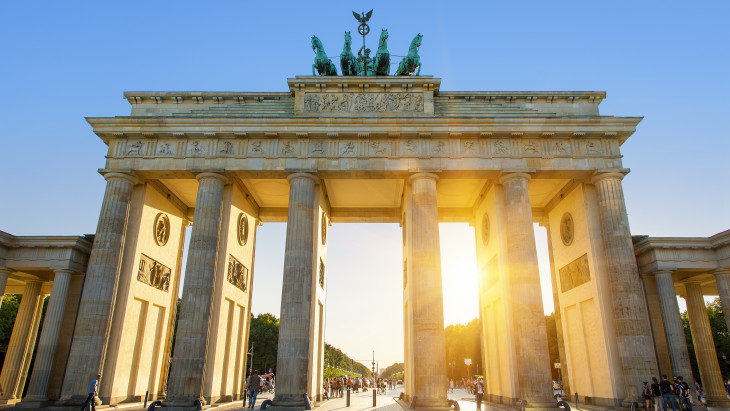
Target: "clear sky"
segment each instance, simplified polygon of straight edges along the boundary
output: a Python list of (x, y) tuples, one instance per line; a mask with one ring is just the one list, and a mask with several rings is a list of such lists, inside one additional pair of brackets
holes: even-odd
[[(16, 235), (76, 235), (95, 232), (105, 182), (95, 171), (104, 166), (105, 147), (83, 117), (127, 115), (131, 107), (122, 97), (122, 91), (286, 91), (286, 77), (310, 74), (313, 56), (308, 39), (316, 33), (331, 57), (340, 54), (343, 30), (357, 31), (351, 12), (373, 9), (371, 45), (381, 28), (388, 28), (390, 53), (403, 55), (415, 33), (423, 33), (422, 73), (442, 78), (442, 90), (606, 90), (608, 97), (600, 106), (603, 115), (645, 116), (635, 135), (622, 147), (624, 165), (633, 169), (623, 184), (633, 233), (660, 236), (707, 236), (730, 228), (729, 135), (727, 124), (730, 89), (730, 24), (730, 2), (619, 1), (605, 2), (568, 1), (388, 2), (247, 2), (241, 1), (191, 2), (185, 1), (41, 2), (5, 2), (0, 20), (0, 229)], [(330, 228), (326, 340), (357, 359), (370, 358), (374, 349), (381, 366), (402, 360), (402, 338), (400, 230), (396, 225), (336, 225)], [(441, 225), (446, 323), (464, 323), (477, 316), (474, 267), (473, 229), (465, 225)], [(284, 224), (266, 224), (258, 230), (253, 311), (278, 314), (285, 232)], [(549, 288), (544, 287), (546, 311), (552, 310)], [(544, 232), (538, 230), (538, 247), (544, 247)]]

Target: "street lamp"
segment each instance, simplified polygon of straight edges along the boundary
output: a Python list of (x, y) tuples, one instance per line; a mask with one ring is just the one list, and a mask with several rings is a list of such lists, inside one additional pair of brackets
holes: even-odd
[(465, 360), (464, 358), (464, 362), (467, 367), (467, 375), (468, 379), (471, 379), (470, 372), (469, 373), (470, 367), (471, 363), (472, 365), (472, 361), (470, 358), (466, 358)]

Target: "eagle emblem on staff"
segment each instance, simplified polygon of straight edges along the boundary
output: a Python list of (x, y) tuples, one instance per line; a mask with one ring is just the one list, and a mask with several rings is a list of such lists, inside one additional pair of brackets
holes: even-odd
[(353, 15), (360, 24), (358, 28), (359, 33), (364, 36), (368, 34), (370, 29), (367, 23), (371, 17), (373, 12), (373, 8), (368, 13), (362, 12), (362, 14), (358, 14), (357, 12), (353, 11)]

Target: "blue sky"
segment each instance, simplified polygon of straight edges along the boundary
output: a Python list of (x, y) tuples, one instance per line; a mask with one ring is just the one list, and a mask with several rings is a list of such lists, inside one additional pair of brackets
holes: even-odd
[[(442, 78), (442, 90), (605, 90), (608, 98), (600, 105), (602, 115), (645, 116), (636, 133), (623, 147), (624, 165), (633, 169), (623, 183), (633, 233), (660, 236), (707, 236), (730, 228), (730, 187), (727, 176), (730, 137), (727, 126), (729, 86), (730, 1), (684, 2), (488, 1), (472, 2), (189, 2), (183, 1), (49, 2), (6, 2), (0, 15), (0, 194), (0, 229), (17, 235), (74, 235), (94, 232), (105, 183), (95, 170), (104, 166), (105, 147), (83, 117), (127, 115), (130, 108), (121, 93), (134, 90), (286, 91), (286, 77), (311, 74), (312, 52), (308, 39), (316, 33), (331, 57), (341, 52), (343, 30), (356, 31), (357, 23), (350, 12), (374, 9), (368, 45), (375, 45), (380, 28), (388, 28), (390, 53), (403, 55), (416, 32), (424, 35), (420, 52), (424, 74)], [(395, 225), (345, 226), (333, 226), (332, 235), (353, 243), (347, 258), (330, 258), (330, 307), (339, 312), (373, 303), (369, 295), (383, 292), (382, 300), (393, 301), (384, 312), (393, 313), (389, 327), (402, 327), (397, 289), (384, 292), (381, 286), (399, 278), (400, 260), (382, 259), (383, 269), (359, 272), (347, 264), (357, 257), (370, 262), (378, 250), (353, 239), (368, 237), (398, 244), (400, 233)], [(280, 259), (283, 254), (283, 225), (269, 224), (259, 228), (255, 290), (280, 287)], [(365, 348), (329, 333), (341, 319), (331, 309), (328, 313), (328, 339), (353, 355), (369, 357)], [(278, 311), (277, 297), (269, 294), (253, 306), (254, 311)], [(353, 335), (357, 340), (378, 331), (378, 325), (361, 321)], [(478, 314), (469, 305), (446, 322), (465, 322)], [(369, 292), (339, 300), (352, 286), (365, 287)], [(446, 306), (462, 304), (457, 294), (445, 297)], [(469, 235), (469, 227), (456, 228), (464, 235)], [(455, 261), (465, 257), (450, 255)]]

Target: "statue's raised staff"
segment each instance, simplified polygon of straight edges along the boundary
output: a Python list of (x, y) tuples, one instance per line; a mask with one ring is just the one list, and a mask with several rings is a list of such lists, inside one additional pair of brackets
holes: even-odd
[(398, 68), (395, 74), (397, 76), (407, 76), (411, 75), (415, 72), (416, 77), (420, 75), (421, 64), (419, 55), (418, 54), (418, 48), (421, 46), (422, 36), (419, 32), (415, 37), (410, 44), (408, 53), (399, 64)]
[(355, 56), (352, 51), (351, 44), (352, 46), (352, 40), (350, 32), (346, 30), (345, 35), (345, 41), (344, 45), (343, 50), (340, 56), (340, 61), (341, 71), (343, 76), (357, 76), (357, 61)]
[(375, 75), (380, 76), (388, 76), (390, 71), (390, 55), (387, 46), (388, 33), (387, 29), (383, 29), (380, 36), (378, 48), (374, 60), (375, 71)]
[(312, 36), (311, 40), (311, 44), (312, 48), (316, 53), (313, 66), (312, 64), (313, 72), (313, 76), (315, 76), (315, 69), (322, 76), (337, 76), (336, 66), (332, 62), (327, 56), (324, 50), (322, 42), (316, 36)]

